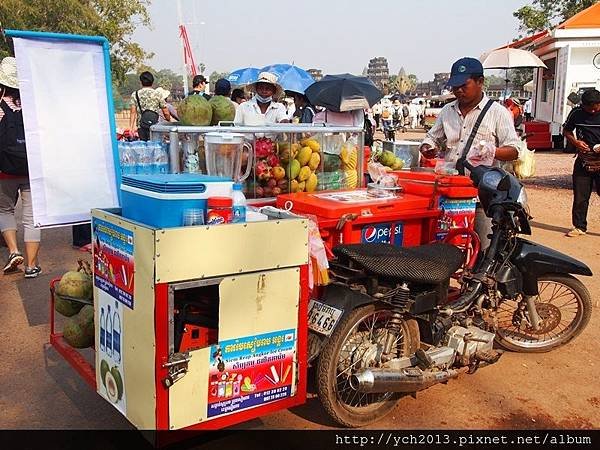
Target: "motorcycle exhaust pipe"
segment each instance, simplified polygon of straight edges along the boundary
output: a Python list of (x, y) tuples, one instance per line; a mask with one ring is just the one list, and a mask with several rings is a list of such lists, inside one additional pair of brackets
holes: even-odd
[(468, 367), (433, 372), (429, 370), (425, 371), (415, 367), (410, 367), (397, 370), (391, 369), (364, 369), (352, 375), (350, 379), (350, 386), (357, 391), (363, 393), (373, 393), (400, 392), (409, 393), (419, 391), (427, 388), (438, 383), (444, 382), (457, 377), (461, 374), (468, 371)]

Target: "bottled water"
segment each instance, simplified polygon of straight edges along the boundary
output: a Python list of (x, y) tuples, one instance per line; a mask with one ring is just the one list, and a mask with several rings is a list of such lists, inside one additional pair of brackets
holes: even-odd
[(123, 141), (119, 141), (118, 146), (120, 161), (121, 169), (123, 175), (134, 174), (137, 172), (137, 160), (135, 152), (133, 148), (133, 143)]
[(168, 153), (165, 146), (159, 141), (153, 141), (153, 173), (158, 174), (164, 174), (169, 172), (169, 164)]
[(242, 184), (238, 183), (233, 184), (232, 205), (232, 212), (233, 214), (232, 223), (242, 223), (246, 222), (246, 208), (247, 204), (245, 196), (242, 190)]
[(138, 159), (138, 168), (137, 173), (147, 175), (152, 174), (153, 170), (153, 151), (152, 142), (138, 141), (136, 143), (136, 152)]

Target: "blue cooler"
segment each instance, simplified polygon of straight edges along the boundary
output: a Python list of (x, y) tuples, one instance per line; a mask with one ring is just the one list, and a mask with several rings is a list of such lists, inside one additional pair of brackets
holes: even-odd
[(233, 183), (231, 179), (222, 177), (193, 174), (156, 174), (152, 175), (131, 175), (123, 176), (121, 185), (122, 217), (158, 228), (181, 227), (182, 223), (184, 210), (190, 208), (202, 208), (206, 214), (207, 201), (208, 197), (231, 197)]

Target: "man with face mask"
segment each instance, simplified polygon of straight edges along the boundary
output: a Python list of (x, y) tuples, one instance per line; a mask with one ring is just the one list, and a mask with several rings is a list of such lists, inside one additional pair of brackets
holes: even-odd
[[(463, 162), (472, 146), (486, 140), (493, 148), (493, 166), (499, 166), (501, 161), (511, 161), (517, 159), (519, 141), (510, 112), (500, 104), (489, 99), (483, 91), (484, 80), (483, 67), (478, 59), (465, 57), (460, 59), (453, 64), (448, 85), (457, 99), (443, 107), (434, 125), (428, 133), (419, 150), (425, 158), (441, 157), (441, 151), (444, 146), (443, 157), (446, 161), (454, 163), (459, 173), (464, 173)], [(482, 209), (477, 207), (475, 229), (480, 238), (483, 250), (489, 245), (488, 235), (491, 231), (491, 223)]]
[(271, 123), (288, 122), (287, 113), (285, 106), (277, 101), (282, 95), (283, 91), (281, 87), (277, 82), (277, 78), (274, 74), (267, 72), (260, 73), (257, 81), (248, 86), (249, 90), (255, 93), (251, 99), (239, 105), (235, 113), (234, 123), (238, 125), (262, 125)]

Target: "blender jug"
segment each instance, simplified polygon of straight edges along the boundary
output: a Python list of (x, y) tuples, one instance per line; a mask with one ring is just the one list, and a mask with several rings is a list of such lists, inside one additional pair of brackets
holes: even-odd
[[(205, 150), (207, 174), (229, 178), (238, 183), (244, 181), (249, 175), (252, 168), (253, 156), (252, 146), (248, 143), (244, 141), (244, 136), (238, 133), (222, 132), (210, 132), (205, 135)], [(245, 171), (242, 175), (243, 163), (243, 148), (247, 149), (248, 155)]]

